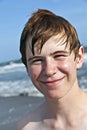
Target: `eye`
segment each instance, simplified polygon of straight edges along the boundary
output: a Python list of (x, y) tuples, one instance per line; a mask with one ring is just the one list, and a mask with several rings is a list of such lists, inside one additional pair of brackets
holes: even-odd
[(58, 54), (53, 56), (55, 57), (53, 58), (63, 58), (67, 56), (64, 54)]
[(38, 59), (40, 58), (36, 59), (32, 59), (30, 62), (30, 64), (34, 65), (38, 65), (42, 63), (43, 61), (43, 59)]
[(54, 55), (54, 58), (57, 60), (65, 60), (68, 56), (68, 55), (64, 53), (65, 54), (58, 54)]

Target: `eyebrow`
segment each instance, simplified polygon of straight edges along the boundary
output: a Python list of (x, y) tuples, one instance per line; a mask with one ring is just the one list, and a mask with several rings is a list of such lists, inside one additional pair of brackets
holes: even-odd
[(61, 54), (61, 53), (65, 54), (69, 54), (70, 52), (69, 51), (65, 51), (59, 50), (60, 51), (56, 51), (50, 54), (50, 55), (54, 55), (58, 53)]
[(35, 59), (42, 58), (42, 56), (33, 56), (29, 58), (28, 57), (28, 61), (34, 60)]
[[(58, 54), (56, 53), (63, 54), (61, 53), (65, 54), (69, 54), (71, 52), (67, 51), (61, 51), (63, 50), (59, 51), (61, 50), (57, 51), (56, 51), (52, 53), (50, 53), (50, 57), (52, 55)], [(35, 60), (33, 59), (43, 58), (45, 56), (32, 56), (28, 58), (28, 61)]]

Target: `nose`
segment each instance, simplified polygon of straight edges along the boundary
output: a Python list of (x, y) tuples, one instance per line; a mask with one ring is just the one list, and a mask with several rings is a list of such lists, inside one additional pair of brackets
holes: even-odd
[(55, 62), (54, 59), (50, 58), (47, 58), (46, 61), (44, 68), (44, 71), (45, 75), (49, 77), (55, 74), (56, 74), (57, 70), (57, 67)]

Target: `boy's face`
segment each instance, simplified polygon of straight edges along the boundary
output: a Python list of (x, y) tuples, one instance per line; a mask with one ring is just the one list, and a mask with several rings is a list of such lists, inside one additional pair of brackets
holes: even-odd
[[(77, 84), (77, 69), (81, 67), (82, 66), (83, 56), (83, 48), (80, 48), (78, 55), (75, 60), (75, 55), (73, 51), (72, 51), (70, 55), (70, 53), (69, 46), (66, 47), (66, 43), (64, 43), (66, 39), (65, 38), (61, 38), (60, 40), (60, 35), (59, 35), (51, 37), (45, 44), (44, 44), (40, 54), (37, 48), (35, 48), (35, 53), (34, 57), (30, 49), (28, 43), (27, 44), (26, 50), (27, 68), (28, 73), (31, 78), (32, 81), (35, 86), (39, 91), (43, 93), (45, 97), (50, 98), (56, 98), (58, 99), (64, 97), (71, 89), (71, 88), (76, 86)], [(63, 43), (65, 44), (62, 44)]]

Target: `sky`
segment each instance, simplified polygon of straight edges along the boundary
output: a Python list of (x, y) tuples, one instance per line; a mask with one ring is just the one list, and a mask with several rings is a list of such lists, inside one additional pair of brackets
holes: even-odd
[(32, 0), (0, 0), (0, 63), (9, 61), (14, 60), (22, 58), (21, 57), (19, 50), (20, 42), (20, 37), (23, 29), (27, 21), (30, 17), (32, 13), (36, 11), (38, 9), (47, 9), (52, 11), (58, 15), (59, 15), (67, 19), (76, 29), (77, 30), (80, 41), (84, 46), (87, 46), (87, 0), (34, 0), (36, 1)]

